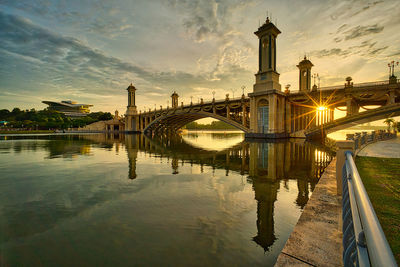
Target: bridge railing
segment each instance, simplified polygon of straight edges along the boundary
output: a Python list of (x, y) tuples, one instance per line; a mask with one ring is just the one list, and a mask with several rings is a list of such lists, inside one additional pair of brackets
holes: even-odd
[(346, 140), (350, 140), (354, 141), (354, 146), (355, 150), (359, 150), (360, 149), (364, 146), (371, 143), (378, 141), (394, 138), (398, 135), (396, 131), (390, 132), (392, 131), (380, 130), (376, 130), (378, 131), (373, 131), (369, 133), (367, 132), (363, 132), (359, 133), (359, 132), (352, 134), (347, 134), (346, 136)]
[[(146, 111), (138, 113), (141, 115), (144, 115), (153, 114), (161, 112), (170, 111), (176, 109), (176, 110), (189, 108), (198, 107), (206, 105), (217, 104), (223, 104), (227, 102), (227, 100), (225, 99), (219, 99), (219, 100), (212, 101), (214, 100), (205, 101), (202, 103), (195, 103), (183, 105), (184, 106), (180, 105), (177, 108), (169, 107), (164, 108), (160, 109), (154, 109), (150, 111)], [(250, 98), (239, 96), (241, 97), (230, 98), (229, 97), (228, 102), (238, 102), (243, 101), (241, 100), (248, 101), (249, 99)]]
[(397, 266), (395, 259), (383, 231), (366, 191), (353, 159), (353, 155), (351, 151), (344, 152), (345, 160), (342, 172), (342, 207), (343, 229), (343, 260), (344, 266)]
[[(387, 85), (389, 84), (389, 80), (385, 80), (383, 81), (369, 82), (361, 83), (357, 83), (352, 85), (353, 88), (357, 88), (367, 86), (372, 86)], [(330, 90), (341, 89), (345, 88), (345, 85), (337, 85), (339, 86), (334, 86), (320, 87), (319, 90)], [(399, 79), (398, 83), (400, 81)]]

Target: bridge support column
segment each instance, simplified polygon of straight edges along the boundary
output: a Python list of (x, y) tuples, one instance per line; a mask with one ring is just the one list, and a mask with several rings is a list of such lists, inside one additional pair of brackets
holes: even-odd
[(359, 106), (357, 102), (354, 99), (350, 98), (351, 99), (347, 99), (346, 104), (346, 116), (350, 116), (359, 113)]
[(396, 94), (395, 96), (395, 91), (394, 89), (389, 91), (389, 95), (388, 99), (387, 104), (395, 104), (395, 100)]
[(288, 133), (292, 132), (292, 128), (291, 127), (292, 123), (291, 122), (291, 115), (292, 109), (291, 111), (291, 106), (290, 102), (286, 101), (285, 102), (285, 112), (284, 117), (285, 129)]
[(229, 104), (227, 104), (226, 109), (226, 115), (227, 119), (230, 119), (230, 109)]
[(246, 122), (247, 113), (246, 111), (247, 107), (242, 103), (242, 125), (246, 127), (247, 127)]
[(138, 132), (139, 130), (139, 116), (137, 113), (137, 109), (135, 103), (135, 93), (136, 89), (131, 83), (130, 85), (127, 89), (128, 93), (128, 104), (125, 119), (125, 131), (132, 132)]

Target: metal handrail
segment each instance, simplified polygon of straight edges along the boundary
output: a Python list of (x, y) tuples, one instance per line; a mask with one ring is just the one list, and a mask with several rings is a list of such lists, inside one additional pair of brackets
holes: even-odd
[(342, 202), (343, 210), (343, 258), (344, 266), (397, 266), (395, 259), (371, 203), (354, 162), (352, 152), (348, 151), (345, 154), (345, 163), (343, 167), (343, 198)]

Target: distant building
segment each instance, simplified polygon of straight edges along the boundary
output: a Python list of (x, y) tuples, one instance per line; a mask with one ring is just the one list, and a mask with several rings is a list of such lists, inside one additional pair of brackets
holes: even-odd
[(60, 112), (64, 114), (68, 117), (83, 117), (90, 113), (89, 107), (91, 107), (94, 105), (84, 104), (78, 104), (77, 102), (71, 101), (63, 101), (59, 102), (47, 101), (42, 101), (42, 103), (49, 105), (49, 109), (52, 110)]
[(100, 121), (90, 124), (78, 129), (79, 131), (100, 132), (121, 132), (125, 131), (125, 118), (120, 117), (118, 111), (115, 111), (115, 115), (113, 119), (105, 121)]

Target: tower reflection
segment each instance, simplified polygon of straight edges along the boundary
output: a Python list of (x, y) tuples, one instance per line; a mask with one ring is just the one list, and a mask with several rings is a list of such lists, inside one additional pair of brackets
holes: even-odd
[(254, 241), (266, 251), (273, 245), (276, 238), (274, 231), (274, 204), (277, 199), (277, 194), (282, 180), (284, 186), (288, 186), (287, 180), (296, 180), (298, 192), (296, 203), (300, 208), (304, 208), (309, 198), (309, 194), (314, 188), (321, 174), (330, 162), (332, 156), (327, 149), (317, 147), (312, 144), (303, 142), (285, 142), (277, 143), (255, 142), (243, 142), (222, 151), (211, 151), (191, 146), (183, 140), (181, 136), (163, 136), (151, 139), (143, 135), (130, 135), (125, 137), (126, 148), (130, 164), (129, 177), (137, 177), (133, 173), (136, 166), (137, 151), (142, 151), (150, 157), (166, 158), (171, 161), (171, 174), (179, 174), (179, 160), (182, 166), (186, 164), (199, 165), (203, 173), (203, 166), (209, 166), (213, 169), (224, 169), (227, 176), (232, 172), (248, 176), (248, 182), (252, 183), (257, 205), (257, 235), (253, 237)]
[[(178, 175), (183, 175), (180, 170), (186, 165), (198, 165), (201, 173), (206, 171), (205, 167), (211, 167), (213, 175), (216, 169), (224, 170), (226, 176), (236, 173), (247, 177), (247, 182), (252, 184), (255, 199), (257, 203), (257, 218), (256, 223), (257, 233), (252, 239), (267, 252), (277, 239), (274, 228), (274, 206), (280, 186), (288, 189), (290, 180), (296, 180), (298, 193), (295, 202), (298, 207), (303, 208), (307, 202), (321, 174), (330, 161), (332, 156), (328, 149), (304, 142), (282, 142), (278, 143), (256, 142), (241, 142), (229, 148), (218, 151), (211, 151), (189, 145), (180, 135), (163, 136), (156, 138), (149, 138), (143, 135), (104, 134), (106, 135), (84, 135), (67, 137), (67, 142), (49, 142), (45, 149), (49, 151), (49, 158), (56, 157), (75, 157), (79, 155), (91, 155), (91, 149), (95, 147), (110, 150), (115, 150), (116, 154), (125, 152), (128, 160), (128, 178), (132, 180), (137, 179), (137, 160), (140, 153), (146, 158), (156, 158), (169, 164), (171, 169), (171, 174)], [(20, 150), (22, 147), (14, 147), (13, 150)], [(37, 147), (29, 147), (29, 149), (40, 149)], [(25, 144), (19, 143), (20, 146)]]

